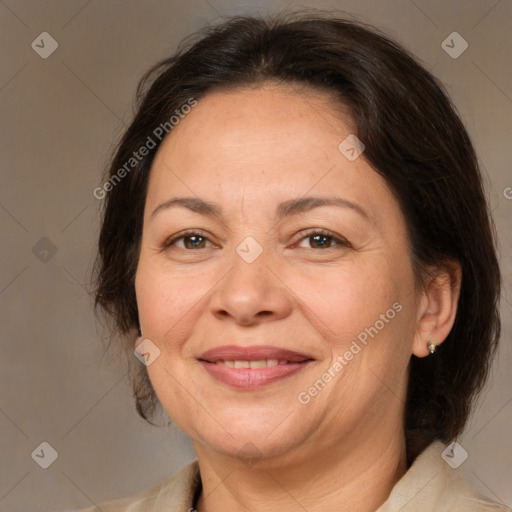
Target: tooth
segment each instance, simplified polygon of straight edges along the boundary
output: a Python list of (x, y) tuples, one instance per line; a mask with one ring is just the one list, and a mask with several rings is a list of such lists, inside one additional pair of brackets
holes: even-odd
[(267, 365), (265, 360), (258, 360), (254, 361), (251, 361), (249, 362), (250, 368), (255, 368), (253, 369), (261, 368), (265, 368)]
[(247, 368), (259, 369), (267, 367), (273, 367), (279, 365), (284, 365), (288, 364), (288, 360), (269, 359), (267, 360), (255, 360), (251, 361), (229, 360), (221, 360), (217, 361), (217, 364), (224, 364), (229, 367), (234, 368), (242, 369)]

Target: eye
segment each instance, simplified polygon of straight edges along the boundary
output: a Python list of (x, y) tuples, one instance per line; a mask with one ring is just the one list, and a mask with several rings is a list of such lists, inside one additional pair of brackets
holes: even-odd
[(164, 250), (173, 246), (186, 250), (203, 249), (208, 248), (208, 244), (214, 246), (208, 238), (201, 233), (196, 231), (187, 231), (166, 241), (164, 245)]
[(318, 230), (313, 230), (306, 234), (299, 242), (296, 246), (303, 247), (306, 247), (302, 244), (305, 243), (310, 245), (306, 248), (319, 249), (327, 249), (332, 248), (338, 246), (346, 247), (350, 247), (350, 243), (341, 238), (336, 236), (332, 233), (328, 231), (324, 230), (320, 230), (316, 229)]

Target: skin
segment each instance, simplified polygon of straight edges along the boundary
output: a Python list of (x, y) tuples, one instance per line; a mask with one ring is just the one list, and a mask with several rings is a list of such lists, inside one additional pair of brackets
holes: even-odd
[[(193, 440), (204, 486), (196, 508), (200, 512), (224, 510), (264, 511), (375, 511), (407, 470), (403, 419), (410, 356), (427, 357), (429, 340), (440, 345), (453, 325), (461, 279), (459, 267), (431, 269), (432, 275), (419, 286), (412, 269), (405, 219), (389, 187), (362, 156), (350, 162), (337, 147), (353, 130), (350, 118), (332, 107), (333, 101), (328, 93), (274, 84), (207, 94), (171, 132), (159, 149), (152, 167), (145, 208), (142, 243), (136, 278), (136, 291), (142, 334), (160, 348), (160, 356), (146, 368), (161, 403), (176, 424)], [(294, 375), (252, 391), (234, 389), (212, 378), (197, 359), (204, 351), (223, 345), (272, 345), (308, 354), (315, 361)], [(403, 307), (307, 405), (296, 398), (326, 372), (365, 328), (372, 326), (397, 302)], [(350, 207), (322, 206), (277, 220), (275, 213), (278, 203), (306, 196), (338, 196), (359, 206), (364, 214)], [(192, 197), (218, 204), (223, 216), (207, 216), (176, 205), (151, 214), (158, 206), (174, 197)], [(249, 264), (235, 250), (248, 235), (255, 239), (263, 250), (260, 256)], [(204, 238), (181, 238), (165, 248), (166, 243), (186, 231), (193, 230)], [(311, 238), (317, 228), (330, 231), (333, 238)], [(250, 448), (256, 456), (251, 465), (239, 455)]]

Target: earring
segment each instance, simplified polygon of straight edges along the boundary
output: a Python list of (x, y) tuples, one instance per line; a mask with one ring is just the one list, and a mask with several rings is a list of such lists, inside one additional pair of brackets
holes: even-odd
[(437, 346), (433, 343), (430, 341), (427, 346), (431, 354), (435, 354), (434, 353), (436, 350)]

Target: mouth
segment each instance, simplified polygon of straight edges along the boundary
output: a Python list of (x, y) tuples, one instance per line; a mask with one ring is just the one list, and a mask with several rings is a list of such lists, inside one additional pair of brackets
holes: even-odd
[(239, 347), (231, 345), (212, 349), (202, 354), (198, 359), (210, 376), (226, 385), (240, 389), (252, 390), (272, 383), (295, 374), (314, 361), (313, 357), (293, 351), (269, 346), (259, 346)]
[[(251, 346), (243, 347), (232, 345), (227, 345), (211, 349), (203, 353), (198, 359), (204, 361), (211, 363), (223, 362), (254, 363), (261, 363), (262, 361), (271, 362), (271, 366), (275, 366), (278, 364), (295, 363), (313, 359), (312, 357), (287, 349), (270, 346)], [(239, 366), (245, 368), (248, 366)], [(277, 360), (277, 364), (273, 363)]]

